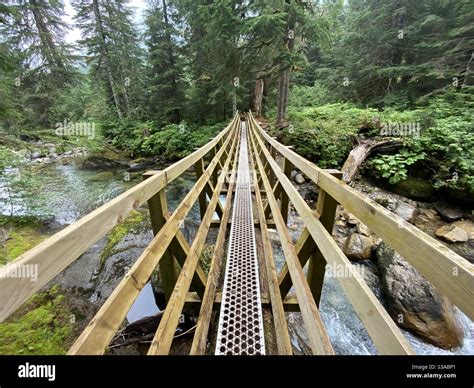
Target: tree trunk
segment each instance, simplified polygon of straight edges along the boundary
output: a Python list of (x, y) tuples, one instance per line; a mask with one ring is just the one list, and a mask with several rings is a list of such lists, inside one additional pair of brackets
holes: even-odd
[(278, 93), (277, 114), (276, 127), (281, 128), (285, 126), (286, 112), (288, 99), (289, 81), (290, 69), (288, 68), (281, 72), (279, 78)]
[(261, 78), (257, 78), (256, 82), (255, 83), (255, 87), (253, 105), (253, 110), (255, 113), (256, 117), (260, 117), (262, 114), (262, 105), (264, 89), (264, 80)]
[(110, 89), (114, 102), (117, 113), (120, 119), (123, 117), (122, 111), (121, 111), (119, 99), (115, 86), (109, 54), (107, 46), (105, 34), (103, 28), (102, 19), (99, 7), (98, 0), (93, 0), (93, 5), (94, 15), (96, 20), (96, 24), (101, 40), (101, 47), (105, 62), (108, 79)]
[[(282, 128), (286, 126), (286, 113), (288, 101), (289, 89), (289, 83), (291, 68), (291, 64), (287, 64), (282, 70), (279, 77), (278, 98), (276, 128)], [(295, 30), (296, 24), (294, 20), (289, 20), (288, 27), (287, 36), (285, 40), (285, 44), (286, 48), (289, 52), (293, 51), (295, 43)]]
[[(166, 38), (168, 42), (168, 47), (167, 51), (168, 55), (168, 60), (171, 68), (175, 68), (175, 62), (173, 54), (172, 46), (172, 42), (171, 35), (169, 29), (170, 28), (169, 24), (167, 3), (166, 0), (162, 0), (163, 12), (164, 21), (166, 30)], [(172, 113), (171, 118), (171, 123), (179, 123), (181, 119), (180, 116), (180, 108), (175, 108)], [(173, 90), (176, 94), (177, 88), (177, 82), (176, 77), (174, 73), (172, 73), (171, 82), (172, 82)], [(176, 98), (177, 101), (177, 95)]]
[(470, 76), (473, 72), (472, 68), (474, 67), (474, 52), (472, 52), (469, 60), (466, 67), (465, 78), (464, 76), (463, 87), (470, 85), (469, 84), (469, 80)]
[(342, 180), (347, 183), (351, 181), (362, 164), (371, 153), (375, 151), (388, 151), (393, 150), (401, 146), (401, 142), (394, 140), (373, 140), (375, 139), (363, 140), (357, 139), (357, 145), (352, 149), (341, 170), (343, 175)]

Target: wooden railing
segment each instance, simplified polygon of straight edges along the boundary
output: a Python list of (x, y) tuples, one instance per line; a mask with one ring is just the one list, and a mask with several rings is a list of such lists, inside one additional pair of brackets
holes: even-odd
[[(118, 224), (122, 222), (129, 213), (151, 199), (153, 204), (160, 206), (160, 196), (156, 197), (167, 185), (181, 175), (191, 167), (197, 164), (202, 165), (204, 158), (209, 155), (216, 155), (219, 148), (223, 148), (227, 144), (226, 137), (235, 130), (240, 118), (236, 115), (232, 121), (218, 136), (202, 147), (180, 161), (152, 176), (89, 214), (41, 243), (36, 247), (25, 253), (7, 266), (0, 267), (0, 322), (4, 320), (31, 296), (39, 290), (74, 261), (98, 240), (103, 237)], [(9, 277), (7, 273), (16, 273), (20, 267), (28, 268), (33, 265), (38, 267), (38, 280), (33, 282), (28, 278)], [(179, 236), (172, 243), (178, 245), (186, 240)], [(154, 228), (158, 227), (154, 221)], [(217, 155), (213, 160), (218, 159)]]
[[(326, 264), (335, 264), (347, 270), (350, 276), (337, 278), (379, 351), (383, 354), (409, 354), (413, 351), (403, 335), (361, 277), (355, 270), (331, 236), (337, 203), (341, 205), (351, 213), (400, 254), (468, 316), (474, 320), (474, 266), (442, 244), (341, 181), (332, 173), (322, 169), (300, 156), (268, 135), (258, 124), (250, 112), (249, 121), (252, 147), (259, 173), (258, 185), (263, 185), (286, 258), (286, 263), (278, 277), (281, 295), (283, 299), (294, 283), (300, 308), (309, 301), (303, 294), (308, 290), (302, 285), (299, 297), (295, 281), (301, 278), (295, 274), (309, 261), (307, 278), (309, 287), (317, 305), (320, 298)], [(292, 168), (297, 168), (315, 183), (320, 188), (316, 211), (312, 211), (289, 180)], [(287, 235), (286, 222), (288, 212), (289, 199), (305, 224), (305, 229), (294, 247)], [(282, 167), (276, 161), (277, 152), (283, 158)], [(280, 198), (280, 207), (275, 201)], [(306, 312), (308, 318), (311, 312)]]

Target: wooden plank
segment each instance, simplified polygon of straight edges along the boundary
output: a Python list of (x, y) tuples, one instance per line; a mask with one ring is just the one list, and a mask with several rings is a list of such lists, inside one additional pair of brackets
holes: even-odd
[[(132, 188), (41, 243), (19, 257), (9, 266), (0, 267), (0, 297), (2, 301), (0, 308), (0, 322), (4, 321), (13, 312), (25, 301), (67, 267), (93, 244), (103, 237), (126, 217), (132, 210), (136, 209), (164, 187), (183, 173), (198, 160), (208, 153), (220, 140), (227, 136), (236, 120), (235, 116), (233, 121), (213, 140), (195, 152), (156, 175)], [(16, 278), (8, 277), (8, 273), (31, 266), (32, 264), (39, 267), (38, 280), (34, 282), (27, 278)]]
[[(179, 228), (175, 236), (170, 244), (170, 249), (167, 251), (171, 251), (178, 264), (182, 267), (184, 261), (188, 254), (189, 248), (189, 244)], [(198, 266), (193, 281), (192, 285), (195, 291), (202, 297), (204, 293), (205, 285), (207, 281), (205, 273), (200, 266)], [(155, 236), (164, 224), (168, 220), (169, 216), (168, 208), (166, 205), (163, 211), (164, 216), (161, 216), (161, 214), (158, 210), (154, 210), (152, 214), (158, 214), (159, 222), (156, 223), (156, 217), (152, 216), (152, 227)], [(146, 179), (160, 172), (158, 171), (148, 171), (143, 174), (143, 178)], [(162, 202), (159, 201), (155, 204), (151, 205), (160, 208)], [(175, 284), (177, 277), (177, 273), (173, 281), (173, 285)], [(160, 271), (161, 269), (161, 265), (164, 258), (160, 262)], [(169, 294), (171, 296), (172, 289)], [(166, 194), (164, 194), (165, 198), (166, 201)]]
[[(317, 355), (334, 354), (332, 346), (317, 307), (305, 278), (304, 272), (297, 258), (297, 255), (291, 240), (291, 237), (281, 214), (270, 184), (266, 175), (262, 174), (263, 182), (276, 226), (280, 237), (280, 241), (294, 286), (301, 311), (306, 330), (313, 353)], [(257, 156), (256, 161), (261, 172), (263, 168), (263, 162)], [(252, 133), (250, 137), (252, 145), (252, 149), (256, 149), (253, 130)], [(268, 161), (269, 155), (264, 154)]]
[[(222, 156), (225, 146), (223, 146), (209, 165), (204, 173), (171, 216), (123, 279), (70, 349), (68, 354), (102, 354), (118, 329), (130, 308), (149, 278), (176, 234), (180, 223), (187, 215), (203, 189), (218, 161)], [(235, 136), (235, 129), (233, 135), (226, 139), (225, 145), (228, 145)]]
[[(304, 267), (312, 254), (317, 247), (309, 232), (307, 228), (305, 228), (299, 238), (295, 246), (295, 247), (301, 266)], [(291, 278), (286, 263), (285, 263), (280, 271), (278, 276), (280, 287), (280, 292), (284, 298), (290, 290), (292, 286)]]
[(148, 351), (148, 355), (165, 355), (169, 353), (175, 333), (182, 311), (192, 278), (198, 263), (209, 229), (210, 224), (216, 207), (219, 200), (219, 193), (224, 183), (231, 160), (232, 152), (236, 152), (236, 142), (237, 136), (234, 136), (233, 144), (230, 152), (218, 181), (218, 184), (210, 201), (197, 232), (189, 253), (183, 266), (179, 276), (174, 290), (169, 301)]
[[(170, 246), (174, 254), (176, 259), (180, 265), (182, 267), (189, 252), (190, 247), (186, 239), (180, 230), (178, 229), (175, 236), (171, 242)], [(204, 294), (205, 288), (206, 281), (207, 283), (207, 278), (201, 266), (199, 264), (192, 280), (192, 287), (197, 293), (201, 298)]]
[[(211, 179), (211, 181), (214, 187), (217, 183), (218, 178), (217, 175), (217, 169), (215, 169), (212, 174)], [(210, 157), (210, 160), (212, 160), (216, 153), (216, 146), (212, 148), (209, 153)]]
[[(148, 205), (153, 232), (155, 236), (166, 223), (166, 216), (168, 213), (168, 207), (165, 189), (163, 189), (148, 200)], [(177, 279), (176, 262), (169, 247), (164, 254), (159, 264), (161, 281), (166, 301), (168, 301), (170, 297)], [(143, 178), (147, 180), (148, 177), (144, 175)]]
[[(298, 312), (300, 311), (296, 296), (291, 293), (286, 296), (283, 300), (283, 304), (285, 311), (290, 312)], [(196, 292), (188, 292), (186, 298), (185, 302), (185, 306), (199, 307), (202, 303), (202, 299), (198, 296)], [(216, 292), (214, 300), (213, 310), (220, 310), (220, 305), (222, 301), (222, 292)], [(271, 307), (270, 299), (267, 294), (261, 293), (262, 308), (267, 308)]]
[[(270, 164), (296, 210), (304, 222), (313, 239), (328, 263), (342, 269), (347, 276), (337, 278), (361, 320), (364, 324), (376, 347), (383, 354), (413, 354), (413, 350), (404, 336), (362, 278), (345, 256), (331, 236), (312, 211), (280, 168), (264, 147), (261, 139), (255, 135), (256, 128), (252, 126), (252, 136), (263, 151)], [(297, 285), (292, 275), (293, 284)], [(303, 309), (301, 302), (299, 307)]]
[[(210, 321), (212, 316), (217, 287), (221, 270), (224, 252), (225, 252), (225, 244), (227, 231), (230, 224), (229, 222), (232, 199), (235, 186), (238, 155), (236, 151), (234, 158), (232, 173), (226, 198), (226, 205), (216, 240), (214, 253), (212, 259), (205, 291), (202, 301), (199, 314), (195, 332), (190, 352), (191, 355), (201, 355), (205, 354)], [(240, 137), (238, 137), (236, 149), (239, 150), (240, 141)]]
[[(274, 195), (276, 198), (280, 198), (283, 192), (281, 184), (279, 181), (276, 181), (274, 185), (273, 186), (273, 191)], [(269, 204), (267, 203), (265, 203), (264, 210), (266, 219), (268, 220), (271, 212), (270, 209)]]
[[(310, 287), (317, 305), (319, 306), (324, 279), (325, 273), (326, 262), (320, 250), (316, 247), (311, 256), (309, 261), (307, 275), (308, 283)], [(337, 202), (324, 191), (325, 190), (320, 189), (317, 202), (316, 210), (320, 215), (318, 219), (331, 236), (333, 230), (337, 206)], [(339, 179), (342, 177), (342, 173), (338, 174)]]
[(261, 136), (269, 141), (282, 155), (288, 159), (307, 176), (393, 248), (402, 256), (441, 292), (445, 295), (465, 313), (470, 319), (474, 320), (474, 265), (470, 263), (438, 241), (362, 194), (287, 148), (274, 140), (255, 123), (255, 128)]
[[(286, 225), (288, 221), (289, 205), (289, 199), (285, 191), (283, 190), (282, 189), (281, 198), (281, 202), (280, 206), (282, 215), (285, 222)], [(291, 177), (291, 173), (293, 169), (293, 164), (286, 158), (284, 158), (283, 166), (283, 170), (286, 176), (290, 179)]]
[[(206, 190), (204, 190), (200, 193), (199, 198), (199, 202), (200, 214), (201, 220), (202, 220), (207, 209), (207, 195)], [(204, 166), (204, 162), (202, 158), (196, 162), (194, 166), (195, 166), (196, 178), (199, 179), (202, 175), (203, 174), (205, 169)]]
[[(266, 224), (266, 219), (261, 196), (260, 190), (255, 189), (255, 200), (260, 227), (263, 253), (267, 274), (270, 297), (278, 351), (278, 355), (293, 355), (292, 346), (287, 324), (282, 298), (280, 291), (272, 248), (269, 233)], [(255, 166), (253, 159), (252, 147), (249, 147), (250, 155), (249, 159), (253, 173), (254, 182), (258, 181)]]

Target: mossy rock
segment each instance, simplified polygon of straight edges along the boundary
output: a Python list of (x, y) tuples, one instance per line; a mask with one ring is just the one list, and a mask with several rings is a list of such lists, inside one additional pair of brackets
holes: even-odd
[(27, 216), (25, 219), (19, 218), (13, 218), (9, 221), (5, 218), (0, 218), (0, 265), (3, 265), (10, 261), (14, 260), (19, 256), (37, 245), (46, 238), (49, 236), (41, 231), (42, 224), (36, 219)]
[(100, 267), (102, 268), (106, 261), (113, 253), (115, 246), (126, 236), (130, 233), (135, 233), (141, 231), (141, 227), (142, 223), (146, 220), (146, 212), (142, 211), (138, 211), (134, 210), (130, 214), (125, 220), (118, 225), (108, 234), (107, 239), (107, 243), (104, 249), (101, 254), (100, 259)]
[(60, 292), (59, 288), (54, 287), (49, 290), (41, 293), (34, 296), (5, 322), (0, 323), (0, 354), (5, 355), (61, 355), (66, 353), (71, 341), (72, 329), (72, 320), (71, 312), (66, 302), (64, 297)]
[(433, 194), (433, 187), (431, 183), (427, 180), (416, 178), (409, 178), (391, 187), (392, 191), (400, 195), (410, 198), (418, 200), (428, 200), (432, 198)]

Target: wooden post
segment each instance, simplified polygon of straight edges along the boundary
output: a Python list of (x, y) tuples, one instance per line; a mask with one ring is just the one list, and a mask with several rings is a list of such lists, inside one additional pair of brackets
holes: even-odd
[[(309, 285), (316, 303), (319, 306), (324, 279), (326, 262), (320, 250), (317, 247), (310, 259), (308, 265), (308, 270), (307, 277)], [(316, 209), (320, 216), (319, 220), (328, 232), (332, 234), (335, 219), (336, 211), (338, 203), (324, 191), (320, 187)], [(340, 180), (342, 176), (342, 172), (336, 170), (327, 171)]]
[[(280, 206), (282, 215), (285, 222), (287, 225), (288, 219), (289, 203), (289, 199), (287, 194), (285, 190), (281, 190), (281, 204)], [(293, 164), (286, 158), (284, 158), (284, 160), (283, 169), (286, 176), (291, 180), (291, 173), (293, 168)]]
[[(269, 166), (270, 175), (269, 176), (269, 180), (272, 187), (274, 186), (275, 182), (275, 175), (273, 171)], [(272, 158), (276, 160), (276, 149), (270, 145), (270, 153), (272, 157)]]
[[(207, 208), (207, 197), (206, 190), (203, 190), (199, 195), (199, 203), (201, 220), (202, 220), (206, 212)], [(195, 165), (196, 179), (198, 180), (202, 175), (204, 171), (204, 162), (202, 158), (196, 162)]]
[[(165, 188), (164, 188), (149, 199), (148, 204), (152, 227), (154, 235), (157, 234), (166, 222), (166, 216), (168, 212), (167, 198), (166, 197)], [(169, 248), (163, 256), (159, 264), (160, 274), (163, 289), (167, 303), (172, 293), (178, 276), (177, 273), (175, 261), (172, 253)], [(156, 173), (158, 171), (150, 171), (143, 174), (143, 179), (145, 180)]]
[[(217, 173), (217, 169), (214, 169), (214, 170), (211, 175), (211, 181), (214, 187), (217, 185), (218, 176)], [(210, 152), (210, 160), (211, 160), (215, 157), (216, 151), (216, 147), (213, 147)]]

